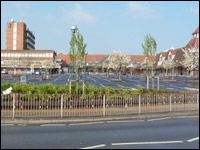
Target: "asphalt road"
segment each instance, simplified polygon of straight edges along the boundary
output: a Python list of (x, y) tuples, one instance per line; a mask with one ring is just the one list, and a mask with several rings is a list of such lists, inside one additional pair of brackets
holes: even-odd
[(42, 148), (51, 149), (81, 149), (86, 148), (117, 149), (184, 149), (199, 149), (199, 117), (197, 116), (189, 117), (185, 117), (165, 118), (145, 120), (130, 120), (115, 122), (102, 122), (67, 124), (46, 124), (38, 126), (5, 125), (5, 124), (1, 126), (1, 149), (31, 149), (29, 148), (38, 149), (44, 149)]
[[(111, 78), (102, 78), (102, 76), (98, 75), (87, 75), (87, 82), (90, 84), (96, 85), (98, 87), (111, 87), (115, 89), (120, 89), (120, 87), (125, 88), (123, 89), (137, 88), (139, 84), (142, 87), (146, 87), (147, 85), (146, 79), (145, 78), (141, 78), (141, 76), (128, 76), (128, 77), (124, 75), (123, 78), (124, 79), (129, 80), (127, 81), (112, 81), (111, 79), (117, 78), (115, 75), (111, 76)], [(197, 91), (192, 89), (193, 85), (193, 83), (191, 82), (193, 78), (191, 77), (180, 77), (178, 76), (173, 78), (179, 81), (177, 82), (171, 82), (163, 81), (167, 79), (160, 78), (160, 89), (165, 89), (177, 91)], [(36, 85), (41, 84), (46, 84), (51, 83), (55, 85), (62, 85), (69, 84), (70, 80), (72, 80), (73, 79), (71, 75), (67, 74), (61, 74), (63, 75), (58, 75), (54, 77), (51, 78), (51, 80), (45, 80), (39, 81), (41, 80), (36, 80), (37, 77), (33, 76), (27, 76), (27, 82), (28, 84), (31, 83)], [(19, 83), (19, 77), (14, 77), (7, 75), (2, 75), (1, 79), (1, 83), (7, 82), (7, 81), (15, 84), (18, 83)], [(155, 83), (154, 84), (156, 88), (157, 86), (157, 79), (155, 79)], [(152, 82), (150, 79), (150, 83), (149, 87), (151, 88), (152, 86)], [(85, 76), (82, 75), (80, 79), (85, 79)], [(195, 83), (196, 88), (198, 84), (199, 83)], [(81, 82), (80, 85), (82, 84)]]

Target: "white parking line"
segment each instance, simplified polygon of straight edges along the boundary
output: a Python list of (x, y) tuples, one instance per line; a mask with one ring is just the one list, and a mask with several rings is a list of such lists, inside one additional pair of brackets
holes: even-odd
[(53, 81), (54, 82), (63, 76), (62, 74), (61, 76), (60, 76)]
[(81, 123), (73, 124), (69, 124), (70, 126), (81, 125), (86, 125), (95, 124), (106, 123), (104, 122), (90, 122), (86, 123)]
[(92, 147), (80, 148), (83, 149), (92, 149), (102, 147), (107, 146), (104, 144), (100, 144), (102, 145), (90, 146)]
[(104, 85), (100, 84), (102, 87), (106, 87)]
[(96, 80), (92, 79), (94, 82), (98, 82)]
[(110, 82), (112, 81), (105, 79), (104, 79), (103, 80)]
[(163, 118), (159, 118), (147, 120), (148, 121), (156, 121), (160, 120), (171, 119), (171, 117), (167, 117)]
[(138, 145), (141, 144), (139, 145), (148, 144), (164, 144), (177, 143), (183, 143), (183, 141), (161, 141), (159, 142), (139, 142), (125, 143), (112, 143), (112, 145)]
[(191, 139), (187, 140), (188, 142), (192, 142), (200, 139), (198, 138), (200, 137), (198, 137)]
[(128, 81), (133, 81), (139, 83), (141, 82), (134, 80), (130, 80)]

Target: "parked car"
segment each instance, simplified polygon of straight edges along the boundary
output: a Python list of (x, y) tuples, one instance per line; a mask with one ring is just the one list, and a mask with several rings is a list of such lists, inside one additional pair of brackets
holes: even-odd
[(3, 74), (8, 74), (8, 70), (7, 72), (5, 69), (0, 72)]

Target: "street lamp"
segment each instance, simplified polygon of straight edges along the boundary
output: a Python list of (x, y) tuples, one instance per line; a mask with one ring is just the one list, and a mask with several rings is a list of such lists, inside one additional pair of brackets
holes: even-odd
[(195, 65), (195, 58), (194, 57), (195, 53), (195, 49), (192, 50), (193, 56), (193, 89), (195, 85), (194, 84), (194, 77)]
[[(71, 29), (71, 30), (73, 33), (74, 35), (77, 29), (77, 27), (76, 26), (72, 26)], [(73, 61), (73, 68), (72, 72), (73, 70), (72, 77), (74, 81), (74, 59)]]
[(85, 85), (86, 83), (86, 74), (87, 76), (86, 71), (86, 61), (88, 52), (86, 50), (85, 53)]
[(19, 83), (20, 83), (21, 71), (20, 66), (20, 62), (21, 56), (19, 56)]

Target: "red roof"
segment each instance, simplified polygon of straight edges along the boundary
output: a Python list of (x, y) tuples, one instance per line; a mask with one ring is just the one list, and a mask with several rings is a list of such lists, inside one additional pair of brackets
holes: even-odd
[(170, 51), (172, 55), (176, 55), (177, 50), (169, 50), (169, 53)]
[(144, 61), (145, 57), (145, 55), (127, 55), (130, 56), (132, 61), (135, 59), (136, 60), (138, 61), (136, 62), (142, 63)]
[(199, 33), (199, 26), (193, 33), (193, 34), (198, 33)]
[(160, 56), (162, 53), (162, 57), (166, 57), (168, 53), (169, 52), (160, 52)]
[(194, 38), (190, 40), (186, 46), (186, 48), (199, 48), (199, 38)]
[[(89, 62), (93, 60), (93, 59), (97, 61), (97, 63), (99, 63), (108, 57), (109, 55), (93, 54), (89, 54), (88, 56), (87, 54), (86, 62), (91, 63)], [(57, 58), (61, 59), (63, 63), (62, 62), (62, 66), (65, 66), (71, 63), (70, 59), (68, 54), (57, 54)], [(132, 61), (135, 59), (138, 61), (136, 62), (142, 63), (144, 61), (145, 57), (145, 55), (127, 55), (130, 56)], [(157, 56), (153, 56), (154, 61), (156, 57)], [(85, 57), (83, 61), (84, 63), (85, 61)]]

